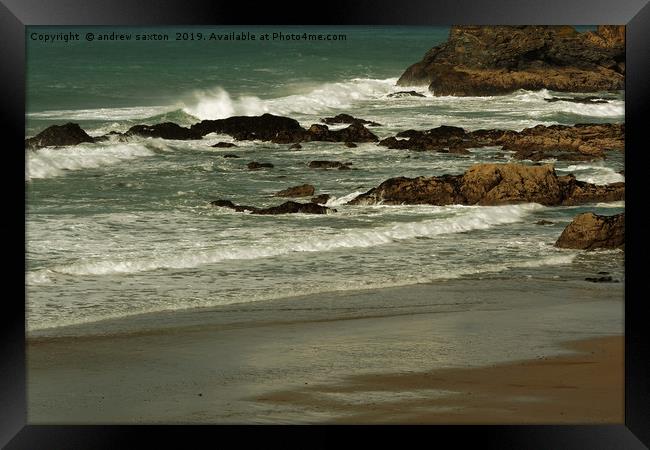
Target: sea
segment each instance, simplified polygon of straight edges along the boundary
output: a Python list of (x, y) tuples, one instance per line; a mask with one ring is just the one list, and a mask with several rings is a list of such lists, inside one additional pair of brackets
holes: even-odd
[[(26, 301), (28, 334), (48, 334), (68, 325), (91, 324), (150, 313), (272, 301), (335, 292), (442, 283), (460, 279), (499, 279), (505, 285), (519, 285), (530, 280), (563, 286), (594, 285), (584, 278), (611, 276), (614, 282), (624, 283), (624, 252), (617, 250), (587, 252), (555, 248), (554, 243), (573, 216), (586, 211), (609, 215), (625, 211), (623, 201), (559, 207), (525, 204), (498, 206), (460, 206), (400, 205), (350, 206), (345, 203), (389, 178), (460, 174), (476, 163), (513, 163), (512, 153), (497, 147), (470, 149), (470, 155), (392, 150), (367, 142), (350, 149), (340, 143), (307, 142), (297, 151), (288, 145), (257, 141), (236, 141), (228, 135), (209, 134), (201, 140), (181, 141), (136, 137), (68, 147), (25, 150), (26, 220)], [(125, 131), (133, 125), (171, 121), (186, 127), (201, 120), (268, 113), (292, 117), (305, 127), (342, 112), (382, 124), (368, 128), (381, 139), (407, 129), (424, 130), (447, 124), (471, 130), (490, 128), (519, 130), (541, 124), (624, 123), (624, 91), (586, 94), (523, 90), (495, 97), (436, 97), (423, 86), (395, 86), (402, 71), (448, 37), (449, 27), (338, 26), (210, 27), (27, 27), (27, 79), (26, 138), (52, 125), (76, 122), (92, 136)], [(284, 202), (273, 193), (305, 182), (316, 186), (316, 194), (328, 193), (333, 214), (255, 215), (209, 206), (216, 199), (264, 207)], [(608, 151), (606, 160), (591, 162), (544, 161), (555, 165), (558, 175), (572, 173), (580, 180), (601, 184), (624, 181), (624, 153)], [(349, 161), (353, 170), (319, 170), (306, 167), (310, 160)], [(546, 102), (546, 98), (597, 95), (605, 103)], [(250, 172), (245, 165), (252, 161), (273, 163), (273, 168)], [(391, 93), (412, 89), (425, 96), (388, 97)], [(80, 40), (45, 40), (44, 36), (78, 35)], [(168, 36), (168, 40), (136, 40), (135, 35)], [(212, 148), (216, 142), (232, 142), (238, 147)], [(275, 33), (299, 38), (259, 39)], [(223, 39), (235, 35), (255, 35), (257, 39)], [(613, 290), (614, 300), (621, 301), (620, 290)], [(223, 158), (232, 152), (240, 158)]]

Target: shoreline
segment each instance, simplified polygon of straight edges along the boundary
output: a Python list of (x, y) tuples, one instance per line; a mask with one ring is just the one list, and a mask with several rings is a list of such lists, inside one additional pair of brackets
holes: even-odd
[[(29, 423), (177, 423), (325, 423), (350, 420), (339, 408), (329, 410), (319, 403), (268, 402), (280, 392), (298, 392), (313, 385), (334, 389), (357, 377), (389, 377), (396, 372), (418, 374), (434, 370), (468, 370), (573, 353), (562, 342), (623, 334), (623, 286), (519, 279), (508, 280), (468, 280), (367, 291), (333, 293), (212, 309), (148, 315), (106, 324), (93, 335), (73, 335), (27, 340), (27, 371), (28, 417)], [(349, 396), (360, 408), (376, 409), (377, 393), (370, 392)], [(423, 396), (412, 392), (411, 397), (428, 399), (436, 389), (429, 389)]]

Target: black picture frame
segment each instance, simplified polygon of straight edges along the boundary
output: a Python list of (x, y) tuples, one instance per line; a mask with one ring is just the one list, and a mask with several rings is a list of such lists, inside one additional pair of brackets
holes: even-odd
[(331, 0), (322, 4), (283, 4), (276, 2), (226, 2), (163, 0), (101, 2), (97, 0), (0, 0), (0, 108), (5, 165), (2, 178), (4, 219), (1, 223), (6, 245), (4, 277), (15, 290), (5, 290), (0, 330), (0, 444), (9, 449), (66, 448), (130, 448), (135, 440), (181, 445), (195, 438), (208, 438), (213, 445), (226, 442), (227, 434), (236, 434), (239, 446), (252, 439), (270, 437), (286, 428), (273, 426), (257, 427), (254, 434), (247, 432), (248, 427), (186, 426), (38, 426), (26, 424), (25, 327), (25, 287), (18, 281), (24, 277), (25, 255), (24, 219), (26, 195), (19, 195), (17, 186), (24, 185), (25, 75), (25, 27), (31, 25), (232, 25), (240, 24), (367, 25), (533, 24), (564, 25), (626, 24), (626, 30), (626, 216), (627, 245), (625, 251), (626, 286), (625, 315), (625, 423), (620, 425), (535, 426), (316, 427), (292, 427), (291, 441), (284, 439), (284, 444), (300, 446), (330, 446), (339, 444), (341, 433), (361, 432), (381, 441), (396, 431), (405, 431), (414, 444), (419, 437), (432, 444), (448, 439), (461, 446), (469, 442), (490, 448), (634, 449), (650, 447), (650, 347), (643, 305), (647, 300), (640, 270), (646, 247), (643, 226), (643, 188), (644, 152), (650, 151), (644, 135), (650, 95), (650, 7), (647, 0), (547, 0), (491, 0), (401, 1), (375, 0), (349, 1)]

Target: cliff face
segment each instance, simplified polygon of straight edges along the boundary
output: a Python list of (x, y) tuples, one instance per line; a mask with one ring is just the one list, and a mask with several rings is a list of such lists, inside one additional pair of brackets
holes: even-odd
[(519, 89), (535, 90), (545, 88), (558, 91), (589, 92), (624, 89), (625, 55), (625, 26), (599, 26), (596, 32), (579, 33), (571, 26), (453, 26), (450, 31), (448, 41), (428, 51), (421, 61), (410, 66), (398, 80), (398, 85), (428, 85), (434, 95), (493, 95), (504, 94)]

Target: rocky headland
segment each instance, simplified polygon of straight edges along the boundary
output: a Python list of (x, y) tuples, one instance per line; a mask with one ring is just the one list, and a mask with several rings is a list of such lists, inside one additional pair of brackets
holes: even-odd
[(546, 89), (567, 92), (594, 92), (624, 89), (625, 67), (625, 26), (602, 26), (594, 32), (581, 33), (571, 26), (455, 26), (451, 28), (447, 42), (430, 49), (420, 61), (408, 67), (396, 83), (400, 86), (426, 85), (435, 96), (485, 96), (506, 94), (519, 89), (534, 90)]

